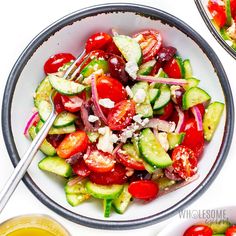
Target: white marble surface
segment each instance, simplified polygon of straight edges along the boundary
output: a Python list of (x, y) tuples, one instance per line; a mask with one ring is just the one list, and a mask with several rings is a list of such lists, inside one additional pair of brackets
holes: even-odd
[[(44, 28), (59, 18), (76, 10), (89, 6), (97, 4), (117, 1), (95, 0), (90, 0), (86, 1), (78, 0), (72, 0), (68, 1), (56, 0), (44, 1), (46, 0), (36, 1), (25, 0), (17, 1), (9, 0), (1, 3), (0, 14), (0, 27), (1, 31), (0, 50), (1, 54), (0, 59), (0, 103), (1, 103), (5, 85), (8, 75), (14, 63), (19, 55), (32, 38)], [(227, 73), (233, 92), (234, 94), (236, 90), (236, 71), (235, 62), (233, 58), (225, 52), (210, 33), (201, 18), (197, 10), (193, 0), (148, 0), (144, 1), (138, 0), (129, 0), (129, 2), (144, 4), (164, 10), (178, 17), (186, 22), (203, 36), (210, 44), (218, 55)], [(0, 222), (10, 217), (21, 214), (30, 213), (42, 213), (47, 214), (53, 217), (63, 224), (73, 235), (90, 235), (95, 232), (98, 235), (110, 235), (111, 231), (93, 229), (78, 225), (70, 222), (61, 217), (50, 210), (38, 201), (25, 186), (23, 183), (20, 183), (12, 198), (0, 216)], [(188, 209), (207, 209), (227, 205), (232, 205), (236, 204), (236, 193), (234, 187), (234, 180), (236, 177), (236, 170), (235, 172), (236, 161), (235, 157), (236, 151), (232, 146), (226, 162), (221, 172), (215, 181), (203, 196), (192, 204)], [(9, 177), (13, 169), (7, 153), (2, 135), (2, 131), (0, 129), (0, 148), (1, 158), (0, 171), (1, 175), (0, 182), (0, 188), (2, 188), (3, 184)], [(118, 235), (126, 233), (133, 233), (138, 236), (139, 235), (152, 236), (157, 234), (159, 230), (165, 226), (170, 225), (171, 220), (181, 220), (178, 215), (173, 218), (156, 225), (151, 226), (140, 229), (127, 231), (113, 231), (112, 235)], [(233, 141), (235, 144), (235, 135)], [(122, 0), (118, 2), (126, 2)]]

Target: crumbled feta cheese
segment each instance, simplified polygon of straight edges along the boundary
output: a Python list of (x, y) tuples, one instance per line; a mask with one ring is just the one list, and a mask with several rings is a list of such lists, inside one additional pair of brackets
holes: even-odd
[(227, 29), (227, 33), (229, 34), (230, 38), (233, 38), (231, 39), (236, 40), (236, 25), (234, 21), (233, 21), (232, 25)]
[(94, 72), (89, 76), (83, 80), (83, 84), (90, 85), (91, 84), (91, 80), (92, 76), (99, 76), (103, 74), (104, 74), (103, 69), (98, 69), (100, 70), (97, 70)]
[(115, 104), (114, 101), (113, 101), (108, 98), (103, 98), (105, 99), (99, 99), (99, 104), (104, 107), (107, 108), (113, 108)]
[(137, 42), (138, 42), (144, 39), (143, 35), (141, 34), (137, 34), (139, 35), (134, 38), (133, 39)]
[(139, 104), (144, 102), (146, 97), (146, 93), (144, 89), (138, 89), (133, 98), (134, 101)]
[(106, 131), (106, 127), (102, 127), (98, 129), (98, 133), (102, 135), (104, 135)]
[(112, 142), (115, 143), (120, 139), (116, 136), (118, 135), (112, 134), (111, 139)]
[(130, 87), (128, 86), (125, 87), (127, 93), (130, 98), (133, 98), (133, 93)]
[(139, 124), (143, 123), (142, 122), (141, 116), (142, 117), (140, 114), (138, 114), (134, 116), (133, 117), (132, 119)]
[(98, 120), (100, 119), (96, 116), (94, 115), (89, 115), (88, 120), (88, 121), (92, 123), (97, 121)]
[(137, 73), (139, 69), (137, 63), (134, 61), (128, 61), (125, 66), (125, 70), (129, 75), (131, 78), (135, 80), (137, 76)]
[(167, 137), (167, 133), (163, 132), (161, 132), (157, 134), (158, 139), (162, 147), (163, 147), (165, 151), (168, 151), (169, 147), (169, 143)]
[(171, 93), (171, 97), (173, 101), (173, 102), (177, 104), (176, 95), (176, 91), (182, 88), (180, 86), (172, 85), (170, 88)]
[(145, 118), (142, 122), (141, 125), (144, 126), (148, 124), (149, 122), (149, 118)]
[[(113, 136), (112, 132), (108, 126), (104, 126), (106, 127), (103, 127), (105, 132), (100, 136), (98, 140), (97, 147), (98, 149), (104, 152), (112, 153), (114, 147), (113, 146), (113, 142), (112, 138)], [(99, 133), (99, 130), (98, 131)]]

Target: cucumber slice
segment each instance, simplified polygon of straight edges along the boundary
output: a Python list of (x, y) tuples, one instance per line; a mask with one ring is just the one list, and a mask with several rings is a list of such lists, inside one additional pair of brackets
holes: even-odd
[(53, 126), (57, 128), (59, 127), (63, 127), (73, 124), (74, 122), (77, 118), (77, 116), (71, 113), (64, 111), (60, 113), (59, 113), (55, 120), (53, 124)]
[(119, 214), (123, 214), (127, 208), (131, 200), (132, 196), (128, 191), (128, 186), (130, 185), (126, 184), (125, 184), (122, 192), (119, 197), (113, 200), (112, 205), (115, 211)]
[(204, 115), (203, 121), (203, 125), (204, 135), (205, 140), (209, 141), (211, 140), (216, 129), (218, 125), (224, 109), (224, 104), (219, 102), (213, 102), (208, 106)]
[(66, 199), (69, 204), (74, 207), (77, 206), (89, 198), (91, 196), (88, 194), (66, 194)]
[(179, 56), (175, 56), (176, 61), (180, 69), (181, 73), (181, 77), (184, 78), (185, 78), (185, 68), (184, 67), (182, 58)]
[(49, 101), (43, 100), (39, 102), (38, 105), (38, 110), (40, 118), (44, 123), (48, 118), (50, 115), (52, 111), (52, 107)]
[[(56, 154), (56, 149), (45, 139), (41, 145), (40, 147), (40, 151), (42, 151), (45, 155), (50, 156), (55, 156)], [(37, 133), (36, 131), (36, 127), (35, 126), (31, 126), (28, 132), (29, 132), (29, 134), (32, 140), (36, 137)]]
[(189, 59), (187, 59), (183, 61), (183, 65), (185, 73), (185, 78), (191, 78), (192, 76), (192, 69), (191, 64)]
[(61, 78), (51, 74), (50, 76), (49, 74), (49, 80), (53, 88), (60, 93), (66, 95), (75, 95), (81, 93), (85, 88), (85, 86), (75, 82), (67, 80)]
[(140, 90), (138, 89), (143, 89), (145, 91), (146, 95), (144, 102), (140, 104), (137, 103), (136, 106), (136, 113), (141, 115), (144, 118), (152, 117), (153, 113), (153, 112), (149, 99), (148, 92), (149, 86), (147, 82), (138, 82), (134, 84), (134, 85), (131, 89), (132, 91), (134, 96), (136, 96), (136, 93)]
[(132, 38), (128, 36), (124, 35), (118, 35), (113, 37), (113, 40), (119, 50), (126, 60), (127, 61), (133, 61), (137, 63), (138, 64), (140, 64), (142, 60), (142, 52), (139, 44)]
[(163, 115), (165, 110), (163, 109), (166, 107), (163, 107), (157, 110), (154, 110), (154, 113), (153, 111), (154, 115)]
[(76, 128), (74, 124), (72, 124), (67, 126), (58, 128), (53, 127), (49, 130), (49, 134), (67, 134), (72, 133), (76, 131)]
[(104, 70), (103, 71), (103, 73), (108, 73), (108, 65), (107, 61), (101, 59), (99, 60), (95, 59), (91, 61), (81, 72), (81, 73), (83, 76), (85, 78), (89, 76), (96, 71), (100, 69)]
[(50, 172), (56, 174), (60, 176), (66, 177), (70, 177), (72, 173), (72, 169), (69, 163), (66, 162), (65, 159), (63, 159), (59, 157), (45, 157), (45, 158), (41, 160), (38, 164), (38, 166), (41, 170)]
[(112, 203), (113, 199), (104, 199), (103, 202), (104, 216), (105, 218), (106, 216), (106, 218), (110, 216), (112, 205)]
[(139, 149), (141, 154), (146, 162), (151, 165), (155, 167), (164, 168), (170, 166), (172, 163), (172, 161), (169, 155), (165, 151), (155, 136), (149, 128), (147, 128), (141, 131), (141, 136), (139, 140)]
[(130, 157), (139, 162), (143, 162), (143, 161), (138, 155), (133, 145), (134, 144), (128, 143), (127, 143), (123, 145), (122, 148)]
[(137, 73), (139, 75), (149, 75), (154, 67), (156, 63), (156, 60), (152, 60), (150, 61), (149, 61), (141, 65)]
[(160, 89), (156, 88), (150, 88), (148, 91), (149, 100), (152, 105), (156, 100), (160, 94)]
[(169, 144), (169, 149), (171, 150), (178, 146), (178, 145), (182, 143), (185, 136), (185, 133), (169, 133), (168, 132), (167, 137)]
[(171, 98), (171, 93), (170, 89), (168, 85), (161, 85), (160, 90), (160, 94), (158, 98), (157, 99), (154, 104), (153, 109), (156, 110), (160, 109), (166, 105), (167, 105)]
[(207, 224), (212, 230), (213, 232), (213, 234), (221, 234), (225, 235), (224, 234), (228, 228), (232, 225), (229, 221), (221, 221), (217, 222), (214, 222)]
[(227, 26), (231, 26), (232, 22), (231, 8), (230, 4), (230, 0), (225, 0), (225, 4), (226, 18), (227, 16), (226, 20), (226, 24)]
[(160, 177), (162, 178), (158, 178), (155, 182), (157, 182), (159, 187), (161, 190), (165, 190), (165, 189), (170, 187), (176, 183), (175, 181), (170, 179), (166, 177)]
[(92, 141), (92, 143), (96, 142), (99, 137), (99, 133), (97, 132), (87, 132), (88, 137), (91, 143)]
[(73, 185), (72, 186), (68, 185), (68, 181), (64, 188), (66, 194), (88, 194), (87, 189), (86, 191), (85, 185), (86, 181), (84, 180), (81, 181)]
[(89, 194), (91, 194), (93, 197), (103, 199), (114, 199), (118, 197), (121, 193), (123, 190), (123, 185), (115, 185), (117, 184), (111, 185), (100, 185), (93, 183), (89, 181), (88, 181), (85, 186)]
[(183, 109), (185, 110), (189, 109), (189, 108), (201, 103), (203, 103), (210, 100), (211, 98), (209, 94), (207, 92), (200, 88), (196, 87), (192, 87), (184, 93), (183, 98), (183, 103), (182, 101)]
[(38, 86), (35, 92), (34, 99), (34, 104), (36, 108), (38, 108), (38, 104), (42, 101), (44, 100), (45, 101), (49, 101), (49, 97), (53, 89), (49, 80), (48, 75), (46, 78), (42, 80), (40, 84)]
[(188, 83), (185, 85), (183, 85), (183, 88), (186, 90), (188, 90), (193, 87), (197, 87), (200, 82), (201, 81), (197, 79), (192, 77), (193, 78), (188, 78), (186, 79)]
[(168, 76), (167, 75), (161, 67), (158, 71), (158, 73), (153, 77), (157, 77), (158, 79), (158, 77), (163, 78), (167, 78)]

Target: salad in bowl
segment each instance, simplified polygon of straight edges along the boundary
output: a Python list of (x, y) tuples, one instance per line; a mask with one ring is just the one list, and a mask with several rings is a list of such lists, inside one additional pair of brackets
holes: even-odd
[(203, 154), (206, 141), (210, 142), (219, 123), (224, 107), (223, 101), (211, 101), (211, 95), (199, 86), (200, 80), (194, 76), (189, 58), (181, 58), (177, 48), (165, 43), (160, 32), (156, 30), (149, 29), (130, 35), (120, 34), (113, 29), (111, 34), (104, 32), (96, 32), (87, 39), (82, 59), (77, 64), (77, 68), (66, 80), (62, 78), (68, 68), (76, 58), (69, 52), (58, 53), (48, 58), (42, 66), (46, 75), (36, 89), (33, 97), (34, 103), (33, 114), (25, 127), (24, 134), (33, 140), (49, 116), (52, 109), (49, 99), (52, 92), (56, 91), (53, 101), (57, 113), (57, 117), (40, 149), (46, 156), (37, 164), (41, 170), (61, 176), (66, 179), (65, 196), (69, 204), (74, 207), (94, 198), (100, 199), (103, 203), (104, 217), (109, 217), (113, 208), (118, 214), (123, 214), (129, 205), (134, 204), (139, 201), (158, 201), (158, 198), (190, 183), (198, 178), (198, 164)]

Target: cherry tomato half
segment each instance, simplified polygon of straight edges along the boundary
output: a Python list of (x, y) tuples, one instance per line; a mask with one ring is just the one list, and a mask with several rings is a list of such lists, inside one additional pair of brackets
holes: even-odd
[(236, 15), (236, 0), (230, 0), (231, 12), (233, 18), (235, 19)]
[(70, 112), (75, 112), (79, 111), (82, 105), (83, 101), (83, 99), (76, 95), (77, 96), (69, 96), (61, 95), (61, 100), (63, 105), (65, 109), (66, 110)]
[(103, 185), (120, 184), (124, 184), (127, 180), (126, 174), (126, 170), (124, 166), (118, 163), (116, 163), (114, 167), (111, 171), (102, 173), (95, 172), (91, 172), (91, 173), (89, 176), (90, 181), (91, 181), (94, 183)]
[(60, 113), (65, 110), (65, 109), (62, 102), (61, 98), (61, 94), (57, 93), (56, 94), (53, 99), (55, 107), (56, 112), (59, 113)]
[(112, 37), (106, 33), (102, 32), (98, 32), (100, 33), (96, 33), (90, 36), (87, 41), (85, 47), (87, 53), (93, 51), (93, 50), (102, 49), (108, 44), (112, 41)]
[(163, 120), (167, 120), (172, 114), (174, 110), (174, 107), (172, 102), (170, 102), (162, 109), (164, 109), (164, 113), (160, 116), (158, 118)]
[(154, 59), (158, 52), (162, 44), (162, 38), (159, 32), (154, 30), (145, 30), (147, 31), (140, 32), (134, 35), (135, 38), (138, 39), (138, 43), (139, 43), (142, 50), (143, 58), (143, 63), (148, 61)]
[(82, 157), (78, 162), (72, 165), (73, 172), (76, 174), (80, 176), (85, 177), (89, 176), (89, 175), (91, 172), (89, 168), (85, 163), (84, 159)]
[(212, 236), (213, 234), (213, 232), (211, 228), (205, 225), (194, 225), (190, 227), (185, 231), (185, 232), (183, 236)]
[(45, 62), (44, 66), (44, 70), (46, 74), (51, 73), (55, 73), (59, 71), (57, 70), (65, 64), (73, 60), (75, 60), (75, 58), (72, 54), (68, 53), (60, 53), (52, 56)]
[(131, 100), (125, 100), (116, 104), (115, 107), (110, 110), (108, 116), (107, 122), (109, 127), (113, 130), (121, 130), (125, 128), (131, 123), (132, 119), (135, 114), (135, 103)]
[(220, 28), (224, 26), (226, 22), (227, 17), (226, 15), (225, 6), (225, 2), (222, 0), (209, 0), (208, 3), (208, 9), (213, 18), (215, 22)]
[(226, 231), (225, 235), (228, 236), (235, 236), (236, 234), (236, 226), (233, 226), (229, 227)]
[(57, 153), (59, 157), (64, 158), (68, 158), (73, 155), (79, 152), (83, 152), (87, 149), (88, 145), (88, 137), (86, 133), (84, 131), (78, 130), (78, 131), (68, 134), (57, 148)]
[(107, 172), (112, 170), (115, 164), (115, 162), (114, 158), (110, 153), (106, 153), (99, 150), (92, 150), (88, 156), (84, 156), (84, 160), (86, 164), (89, 168), (92, 171), (101, 173), (102, 172)]
[(185, 136), (183, 141), (182, 144), (192, 149), (195, 154), (197, 158), (199, 158), (203, 152), (204, 148), (204, 135), (203, 131), (198, 131), (196, 122), (194, 118), (190, 118), (186, 121), (184, 131), (185, 132)]
[(150, 180), (140, 180), (130, 183), (130, 184), (128, 188), (129, 193), (135, 198), (146, 200), (150, 200), (156, 198), (159, 191), (159, 186), (154, 182)]
[(164, 72), (169, 76), (167, 77), (174, 78), (182, 78), (182, 74), (180, 66), (177, 61), (176, 58), (173, 58), (167, 62), (163, 67)]
[(140, 170), (145, 170), (145, 168), (143, 164), (142, 159), (138, 160), (132, 157), (126, 153), (122, 150), (118, 150), (116, 154), (117, 160), (125, 166), (131, 168), (131, 169)]
[(181, 178), (186, 179), (196, 174), (197, 170), (197, 159), (195, 153), (189, 148), (185, 146), (181, 145), (175, 147), (173, 151), (171, 156), (173, 161), (172, 167), (174, 168), (174, 171), (178, 173)]

